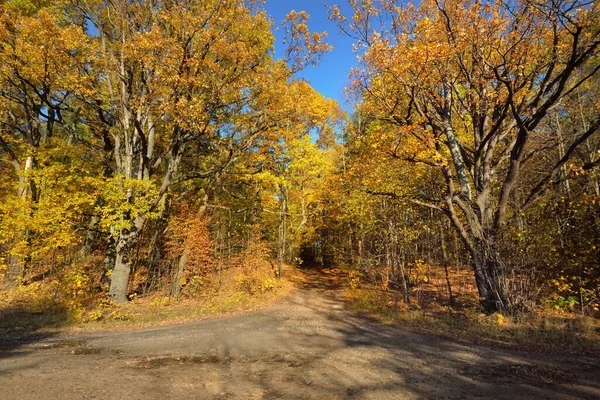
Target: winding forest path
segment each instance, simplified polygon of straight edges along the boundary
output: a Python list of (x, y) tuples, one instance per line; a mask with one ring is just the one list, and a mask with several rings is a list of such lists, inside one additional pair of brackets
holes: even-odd
[(337, 284), (324, 273), (312, 271), (296, 291), (277, 306), (244, 315), (132, 332), (72, 335), (49, 338), (15, 346), (5, 346), (0, 353), (0, 399), (361, 399), (457, 399), (470, 398), (529, 399), (534, 398), (555, 399), (600, 398), (600, 360), (591, 358), (557, 356), (492, 349), (485, 346), (475, 346), (386, 326), (360, 317), (345, 310)]

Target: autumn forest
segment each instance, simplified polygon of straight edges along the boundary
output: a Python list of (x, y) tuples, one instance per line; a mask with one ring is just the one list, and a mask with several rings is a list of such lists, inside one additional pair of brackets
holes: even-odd
[[(170, 305), (209, 300), (230, 305), (287, 292), (286, 285), (307, 270), (337, 271), (348, 299), (361, 311), (391, 313), (466, 313), (490, 324), (537, 315), (585, 318), (597, 340), (600, 299), (600, 2), (588, 1), (361, 0), (322, 8), (339, 32), (354, 41), (358, 67), (338, 71), (347, 78), (345, 105), (322, 95), (300, 76), (332, 50), (326, 31), (313, 30), (308, 13), (294, 10), (276, 27), (260, 0), (0, 0), (0, 304), (4, 315), (66, 315), (69, 324), (135, 318), (122, 310), (132, 304)], [(275, 32), (283, 37), (285, 53), (275, 52)]]

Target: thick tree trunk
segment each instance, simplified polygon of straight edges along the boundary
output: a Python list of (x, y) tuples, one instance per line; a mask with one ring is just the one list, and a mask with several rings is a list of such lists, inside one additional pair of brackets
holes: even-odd
[(510, 306), (507, 293), (505, 276), (500, 259), (498, 248), (492, 238), (487, 240), (479, 242), (476, 254), (473, 261), (474, 273), (482, 307), (487, 313), (509, 311)]
[(131, 251), (138, 239), (140, 231), (144, 222), (143, 218), (137, 218), (133, 223), (133, 227), (128, 231), (123, 231), (119, 236), (116, 242), (115, 249), (115, 261), (113, 270), (111, 276), (109, 295), (115, 303), (120, 304), (127, 302), (128, 287), (131, 268)]
[(480, 303), (483, 309), (488, 312), (492, 313), (497, 311), (496, 301), (491, 288), (490, 283), (487, 272), (486, 273), (487, 268), (486, 264), (484, 260), (477, 260), (473, 262), (474, 273), (477, 287), (480, 299)]
[(508, 306), (504, 273), (499, 252), (498, 239), (498, 228), (488, 228), (492, 223), (485, 219), (490, 214), (484, 208), (479, 215), (472, 213), (468, 207), (464, 206), (460, 207), (466, 216), (464, 220), (465, 226), (456, 213), (454, 206), (452, 178), (447, 168), (445, 171), (449, 189), (449, 193), (446, 197), (446, 202), (448, 209), (446, 213), (466, 248), (470, 254), (475, 280), (483, 310), (490, 313), (507, 310)]
[(131, 267), (131, 263), (129, 257), (129, 248), (132, 241), (129, 234), (121, 234), (117, 242), (115, 262), (111, 277), (111, 283), (109, 291), (110, 297), (118, 304), (127, 302), (127, 296), (129, 277)]

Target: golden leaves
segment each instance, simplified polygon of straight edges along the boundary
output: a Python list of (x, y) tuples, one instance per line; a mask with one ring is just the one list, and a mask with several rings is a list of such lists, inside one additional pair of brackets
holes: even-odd
[(304, 11), (292, 11), (286, 15), (283, 25), (285, 32), (284, 43), (287, 47), (285, 53), (284, 59), (292, 72), (296, 72), (310, 65), (316, 65), (319, 61), (324, 53), (331, 51), (333, 47), (326, 42), (327, 32), (317, 32), (311, 33), (308, 27), (309, 14)]
[(134, 220), (139, 217), (146, 219), (154, 219), (159, 217), (162, 211), (161, 207), (153, 207), (153, 203), (159, 192), (157, 185), (150, 180), (128, 179), (120, 174), (112, 178), (106, 179), (101, 188), (101, 195), (103, 202), (97, 209), (101, 217), (101, 227), (112, 236), (117, 236), (124, 230), (129, 230), (133, 228)]
[(11, 247), (11, 254), (30, 257), (35, 260), (45, 256), (58, 249), (78, 243), (81, 238), (73, 227), (81, 220), (83, 214), (90, 213), (97, 197), (97, 190), (100, 180), (97, 176), (98, 172), (90, 163), (86, 162), (85, 149), (81, 146), (70, 146), (57, 138), (35, 153), (40, 167), (22, 173), (22, 177), (34, 182), (37, 190), (43, 194), (35, 203), (28, 198), (18, 196), (16, 186), (11, 193), (4, 194), (0, 203), (0, 243), (9, 243)]
[[(30, 86), (50, 86), (57, 90), (70, 91), (75, 91), (84, 86), (84, 78), (81, 71), (86, 62), (92, 62), (89, 38), (80, 27), (73, 25), (60, 25), (60, 16), (56, 14), (54, 10), (45, 8), (38, 11), (35, 16), (24, 16), (19, 19), (18, 23), (10, 18), (10, 14), (4, 14), (0, 19), (0, 80), (9, 79), (13, 82), (19, 79), (26, 80)], [(9, 78), (15, 75), (17, 79)]]

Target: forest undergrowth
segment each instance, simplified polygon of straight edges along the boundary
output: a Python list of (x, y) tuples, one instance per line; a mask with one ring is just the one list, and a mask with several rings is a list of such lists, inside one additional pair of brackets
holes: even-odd
[(111, 330), (128, 330), (191, 322), (209, 318), (230, 316), (245, 312), (255, 311), (272, 305), (288, 295), (295, 287), (287, 277), (294, 274), (294, 267), (285, 265), (285, 275), (280, 279), (276, 279), (271, 263), (265, 263), (252, 269), (235, 267), (212, 276), (214, 280), (194, 278), (177, 297), (168, 291), (154, 291), (144, 295), (131, 294), (128, 303), (118, 305), (104, 294), (89, 290), (82, 290), (77, 293), (68, 293), (44, 290), (57, 285), (50, 282), (42, 282), (38, 285), (28, 285), (16, 290), (12, 289), (0, 291), (0, 337), (17, 337), (34, 333), (39, 334), (46, 332), (85, 332)]
[[(575, 311), (558, 308), (549, 300), (526, 313), (507, 315), (499, 313), (487, 314), (481, 312), (477, 290), (471, 274), (467, 271), (454, 268), (449, 271), (448, 280), (441, 267), (432, 267), (426, 278), (421, 281), (414, 289), (414, 296), (409, 304), (403, 303), (401, 291), (391, 288), (389, 282), (374, 282), (353, 271), (340, 271), (345, 277), (344, 297), (349, 309), (353, 311), (384, 323), (419, 332), (446, 337), (468, 343), (479, 343), (498, 347), (547, 352), (557, 352), (586, 355), (600, 355), (600, 320), (589, 316), (583, 316)], [(453, 291), (451, 300), (448, 291), (448, 281)]]

